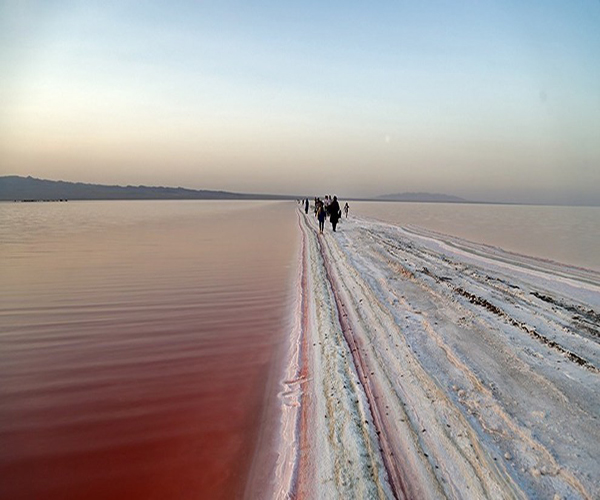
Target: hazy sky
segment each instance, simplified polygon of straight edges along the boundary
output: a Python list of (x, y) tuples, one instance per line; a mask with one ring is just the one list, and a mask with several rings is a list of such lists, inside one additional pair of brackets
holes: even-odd
[(544, 201), (600, 201), (600, 1), (471, 0), (362, 2), (320, 1), (286, 2), (170, 1), (0, 1), (0, 173), (99, 183), (165, 185), (253, 192), (361, 196), (410, 191), (440, 192), (478, 199)]

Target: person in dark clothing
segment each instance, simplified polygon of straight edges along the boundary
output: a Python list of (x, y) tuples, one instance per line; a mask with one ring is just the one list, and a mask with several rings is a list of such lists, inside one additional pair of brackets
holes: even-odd
[(346, 202), (343, 209), (345, 214), (346, 218), (348, 217), (349, 208), (349, 204)]
[(323, 234), (324, 225), (326, 217), (326, 211), (324, 206), (322, 203), (318, 203), (317, 206), (317, 216), (319, 223), (319, 232)]
[(308, 198), (306, 199), (305, 200), (305, 214), (308, 214), (309, 208), (309, 202)]
[(332, 201), (329, 205), (329, 213), (333, 231), (335, 232), (337, 224), (341, 216), (341, 210), (336, 196), (334, 196)]

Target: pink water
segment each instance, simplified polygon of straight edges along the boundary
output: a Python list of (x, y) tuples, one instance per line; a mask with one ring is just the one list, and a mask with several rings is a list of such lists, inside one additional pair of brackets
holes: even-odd
[(243, 494), (260, 433), (266, 433), (263, 414), (271, 395), (267, 384), (288, 331), (289, 297), (297, 234), (293, 203), (233, 202), (87, 202), (59, 204), (0, 204), (0, 498), (20, 499), (231, 498)]

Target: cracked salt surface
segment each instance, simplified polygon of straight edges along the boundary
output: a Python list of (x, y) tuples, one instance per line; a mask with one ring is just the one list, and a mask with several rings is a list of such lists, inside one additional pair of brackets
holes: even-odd
[(303, 240), (302, 279), (298, 280), (303, 305), (296, 309), (302, 314), (290, 354), (291, 374), (303, 375), (302, 383), (286, 386), (288, 403), (277, 475), (284, 485), (277, 490), (276, 497), (325, 498), (600, 498), (600, 324), (600, 274), (514, 254), (414, 227), (404, 228), (365, 219), (344, 219), (337, 233), (318, 235), (314, 218), (298, 213)]

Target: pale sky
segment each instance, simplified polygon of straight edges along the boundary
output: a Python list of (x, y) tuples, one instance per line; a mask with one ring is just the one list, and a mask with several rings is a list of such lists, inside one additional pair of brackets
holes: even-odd
[(47, 179), (119, 184), (162, 185), (247, 192), (319, 195), (364, 196), (413, 191), (440, 192), (484, 201), (583, 202), (600, 204), (600, 0), (483, 1), (479, 0), (352, 2), (330, 1), (277, 2), (179, 1), (0, 1), (0, 175), (30, 175)]

